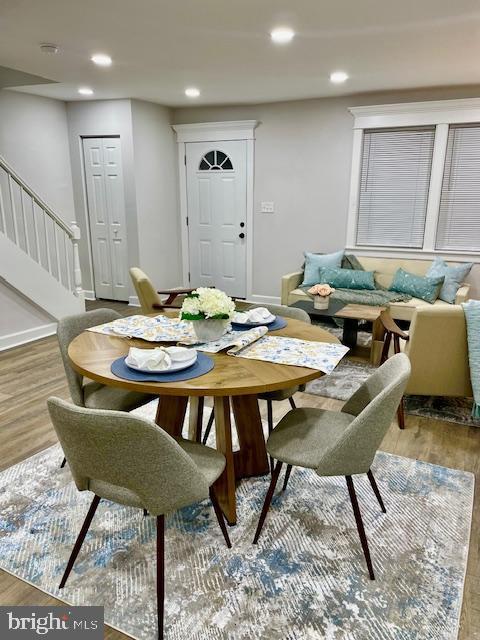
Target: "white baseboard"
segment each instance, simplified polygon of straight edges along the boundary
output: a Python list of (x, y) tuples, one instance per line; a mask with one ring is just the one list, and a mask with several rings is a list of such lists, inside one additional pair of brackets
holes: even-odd
[(137, 296), (130, 296), (128, 302), (128, 306), (139, 307), (141, 306), (139, 302), (139, 300)]
[(257, 303), (272, 304), (280, 304), (281, 302), (281, 298), (276, 296), (265, 296), (256, 294), (252, 294), (249, 298), (249, 300), (250, 300)]
[(6, 335), (0, 337), (0, 351), (2, 351), (16, 347), (49, 336), (56, 334), (57, 324), (55, 323), (48, 323), (50, 324), (43, 325), (29, 329)]
[(87, 300), (96, 300), (95, 291), (91, 290), (84, 290), (84, 298)]

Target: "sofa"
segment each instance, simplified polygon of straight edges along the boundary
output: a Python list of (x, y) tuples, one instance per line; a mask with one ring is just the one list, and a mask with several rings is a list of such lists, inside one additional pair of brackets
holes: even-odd
[[(432, 264), (432, 260), (381, 258), (357, 255), (358, 260), (364, 269), (368, 271), (374, 271), (377, 282), (384, 287), (389, 287), (398, 268), (402, 268), (417, 275), (424, 276)], [(281, 287), (281, 304), (290, 305), (298, 301), (311, 299), (305, 291), (299, 288), (303, 280), (303, 271), (299, 271), (282, 276)], [(425, 301), (415, 298), (405, 302), (394, 302), (389, 306), (393, 319), (411, 321), (415, 310), (419, 308), (444, 307), (448, 308), (455, 306), (438, 299), (433, 305)], [(457, 293), (454, 305), (458, 305), (468, 299), (470, 286), (464, 283)], [(459, 264), (454, 262), (448, 262), (449, 266)]]

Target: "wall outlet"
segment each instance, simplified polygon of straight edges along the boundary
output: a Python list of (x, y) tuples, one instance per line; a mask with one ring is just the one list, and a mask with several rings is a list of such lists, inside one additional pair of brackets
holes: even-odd
[(272, 202), (261, 202), (261, 213), (274, 213), (274, 203)]

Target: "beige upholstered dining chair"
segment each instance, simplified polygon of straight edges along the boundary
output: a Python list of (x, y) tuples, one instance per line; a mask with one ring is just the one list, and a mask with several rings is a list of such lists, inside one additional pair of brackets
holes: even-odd
[(375, 578), (367, 540), (352, 478), (356, 474), (366, 473), (383, 512), (386, 510), (371, 469), (376, 452), (394, 417), (410, 375), (410, 363), (406, 354), (397, 354), (388, 360), (371, 375), (346, 403), (340, 412), (311, 408), (303, 408), (290, 411), (274, 429), (267, 442), (267, 451), (277, 461), (263, 507), (254, 539), (254, 545), (258, 542), (283, 464), (287, 464), (283, 490), (287, 488), (292, 465), (314, 470), (320, 476), (345, 476), (359, 535), (371, 580)]
[(224, 456), (215, 450), (186, 440), (173, 438), (152, 422), (120, 412), (84, 409), (51, 396), (47, 402), (53, 424), (68, 461), (74, 480), (79, 491), (91, 490), (94, 497), (71, 554), (59, 587), (64, 587), (74, 564), (100, 501), (106, 499), (126, 506), (142, 508), (156, 518), (157, 544), (157, 603), (158, 637), (163, 639), (164, 595), (164, 519), (166, 513), (179, 509), (210, 497), (216, 516), (227, 546), (231, 546), (224, 519), (212, 486), (222, 473), (226, 463)]
[[(193, 289), (171, 289), (156, 291), (151, 281), (145, 273), (139, 267), (132, 267), (130, 270), (130, 275), (140, 303), (142, 312), (144, 314), (154, 313), (168, 308), (178, 308), (180, 304), (172, 304), (178, 296), (183, 296), (193, 291)], [(159, 294), (164, 294), (168, 296), (164, 301), (160, 298)]]
[[(269, 434), (273, 429), (273, 402), (286, 400), (288, 399), (292, 409), (296, 408), (295, 402), (293, 397), (296, 392), (305, 390), (305, 385), (301, 385), (257, 395), (258, 398), (267, 401), (267, 418)], [(286, 305), (262, 304), (261, 306), (267, 308), (272, 314), (305, 322), (310, 324), (311, 321), (309, 316), (303, 309), (285, 306)], [(205, 444), (209, 436), (214, 420), (214, 414), (212, 409), (202, 442)], [(246, 309), (259, 305), (251, 301), (237, 301), (237, 308)], [(270, 463), (272, 474), (274, 465), (272, 457)]]
[[(78, 406), (90, 408), (126, 411), (130, 411), (154, 399), (153, 395), (123, 390), (91, 381), (87, 381), (72, 368), (68, 355), (68, 348), (73, 339), (88, 328), (110, 322), (122, 317), (119, 313), (110, 309), (99, 309), (65, 317), (59, 320), (57, 330), (57, 336), (72, 401)], [(63, 458), (62, 467), (66, 464)]]

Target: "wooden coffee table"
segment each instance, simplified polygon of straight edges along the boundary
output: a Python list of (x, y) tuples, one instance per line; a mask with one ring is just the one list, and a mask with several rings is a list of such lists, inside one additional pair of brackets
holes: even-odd
[(289, 306), (302, 309), (308, 313), (311, 318), (322, 319), (329, 318), (339, 318), (343, 319), (343, 330), (342, 343), (350, 348), (356, 347), (357, 342), (359, 323), (362, 320), (372, 322), (372, 341), (371, 360), (374, 361), (373, 348), (376, 342), (383, 341), (384, 328), (380, 320), (380, 314), (386, 308), (379, 306), (373, 306), (358, 304), (346, 304), (340, 301), (332, 299), (327, 309), (316, 309), (312, 301), (299, 301)]

